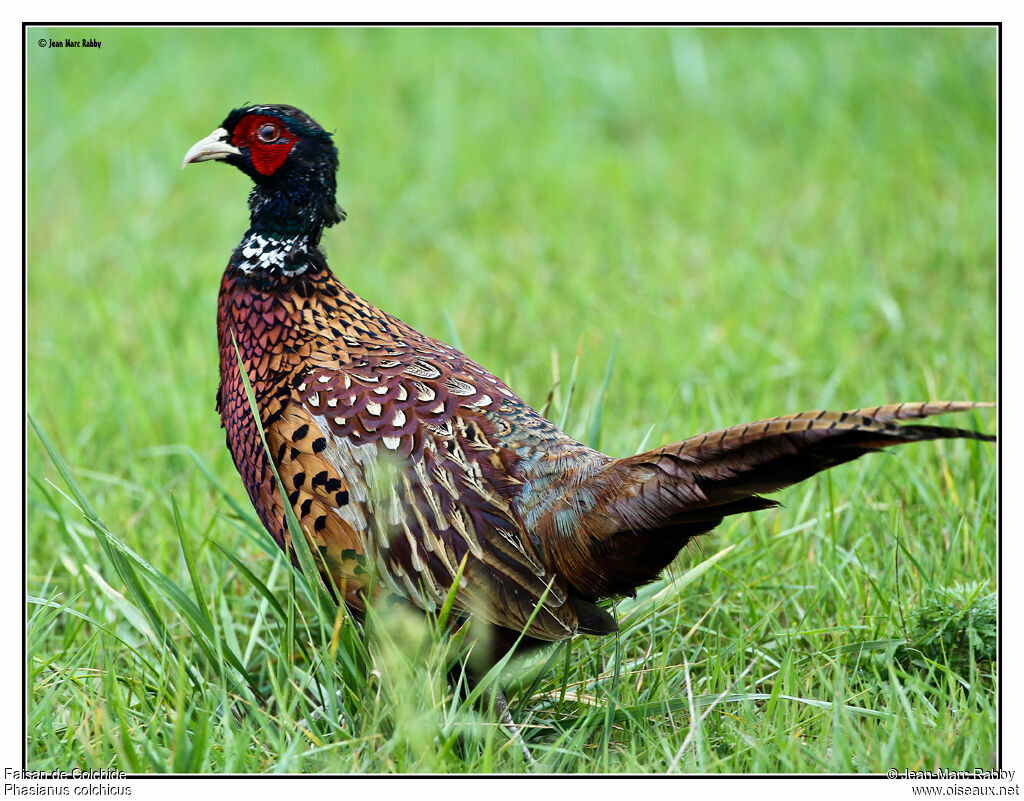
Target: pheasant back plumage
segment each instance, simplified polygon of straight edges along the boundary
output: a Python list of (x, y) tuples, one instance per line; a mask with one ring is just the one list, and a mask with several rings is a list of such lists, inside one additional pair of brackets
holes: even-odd
[[(219, 319), (222, 381), (218, 400), (232, 454), (262, 521), (282, 547), (289, 547), (284, 508), (267, 458), (273, 458), (289, 504), (329, 572), (328, 580), (355, 609), (363, 606), (371, 572), (386, 589), (429, 610), (442, 603), (462, 565), (462, 579), (456, 596), (458, 608), (500, 626), (521, 630), (544, 598), (530, 634), (545, 640), (572, 636), (579, 628), (579, 618), (561, 580), (552, 574), (540, 550), (524, 529), (518, 505), (529, 475), (540, 473), (532, 456), (542, 442), (549, 446), (545, 463), (557, 466), (556, 453), (571, 453), (581, 466), (586, 452), (598, 464), (605, 458), (572, 440), (534, 412), (499, 379), (452, 348), (419, 333), (356, 296), (325, 269), (309, 268), (302, 275), (275, 282), (230, 268), (222, 285)], [(249, 376), (266, 434), (269, 455), (264, 450), (242, 387), (238, 353)]]

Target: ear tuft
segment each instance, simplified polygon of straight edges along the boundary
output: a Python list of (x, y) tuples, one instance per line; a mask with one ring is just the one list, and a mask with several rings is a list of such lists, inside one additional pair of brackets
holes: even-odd
[(321, 208), (321, 212), (324, 218), (326, 225), (330, 226), (347, 219), (347, 213), (338, 205), (334, 203), (333, 198)]

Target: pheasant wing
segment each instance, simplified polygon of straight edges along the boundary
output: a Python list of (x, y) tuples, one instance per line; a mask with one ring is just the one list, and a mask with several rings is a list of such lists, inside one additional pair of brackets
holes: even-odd
[(427, 610), (442, 604), (464, 559), (466, 564), (454, 599), (457, 609), (503, 628), (524, 632), (537, 639), (554, 640), (573, 635), (580, 627), (578, 614), (561, 581), (546, 569), (510, 502), (518, 487), (510, 466), (516, 456), (495, 442), (493, 424), (479, 411), (498, 401), (503, 385), (496, 379), (485, 389), (479, 376), (433, 356), (396, 359), (393, 353), (343, 363), (336, 360), (320, 364), (293, 380), (293, 399), (268, 429), (268, 444), (289, 498), (308, 537), (324, 558), (330, 578), (349, 604), (360, 607), (372, 573), (392, 592)]

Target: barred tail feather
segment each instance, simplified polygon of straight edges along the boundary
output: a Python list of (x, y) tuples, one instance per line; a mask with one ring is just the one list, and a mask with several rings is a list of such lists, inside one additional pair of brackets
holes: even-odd
[[(841, 412), (811, 411), (762, 420), (700, 435), (628, 458), (614, 460), (592, 479), (597, 503), (579, 515), (578, 534), (583, 544), (560, 548), (559, 537), (548, 538), (562, 575), (572, 577), (574, 592), (585, 598), (627, 593), (657, 576), (689, 539), (715, 528), (726, 516), (776, 506), (777, 502), (761, 497), (867, 453), (910, 442), (960, 438), (995, 442), (995, 436), (967, 429), (897, 422), (988, 407), (994, 404), (942, 401), (887, 405)], [(570, 496), (566, 505), (579, 508)]]

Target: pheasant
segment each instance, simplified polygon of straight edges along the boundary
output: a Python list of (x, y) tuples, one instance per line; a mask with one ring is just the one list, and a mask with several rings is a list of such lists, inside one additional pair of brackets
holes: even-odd
[[(454, 348), (422, 334), (348, 290), (331, 272), (319, 244), (324, 229), (346, 219), (335, 199), (338, 159), (332, 136), (304, 112), (288, 105), (256, 105), (233, 110), (215, 131), (188, 150), (182, 165), (215, 159), (237, 167), (252, 179), (250, 227), (231, 256), (220, 287), (217, 319), (221, 374), (217, 404), (231, 454), (262, 523), (281, 547), (291, 550), (283, 503), (289, 503), (319, 561), (322, 578), (337, 598), (358, 614), (365, 609), (371, 589), (394, 594), (427, 611), (442, 605), (461, 571), (453, 602), (457, 614), (487, 623), (491, 665), (521, 637), (521, 649), (582, 634), (606, 635), (616, 629), (615, 619), (598, 602), (631, 593), (656, 578), (690, 539), (713, 529), (727, 516), (771, 508), (778, 503), (762, 496), (867, 453), (903, 443), (946, 438), (995, 439), (971, 430), (900, 422), (989, 405), (964, 402), (903, 403), (843, 412), (817, 411), (785, 415), (704, 434), (626, 458), (614, 458), (577, 442), (525, 403), (503, 381)], [(247, 400), (239, 360), (248, 374), (266, 437), (264, 444)]]

